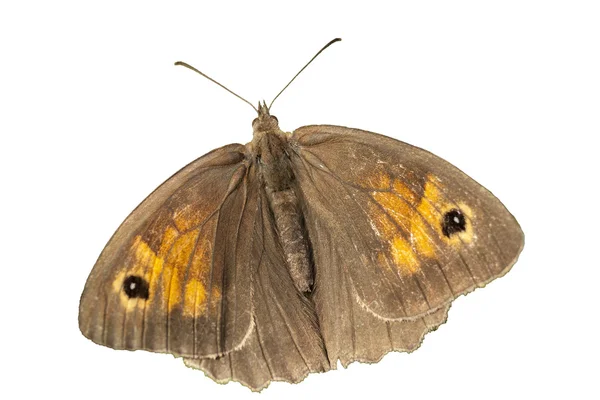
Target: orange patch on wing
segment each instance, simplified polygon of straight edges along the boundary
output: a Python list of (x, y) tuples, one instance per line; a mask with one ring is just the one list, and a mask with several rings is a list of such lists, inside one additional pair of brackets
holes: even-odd
[(435, 244), (430, 236), (431, 228), (439, 235), (441, 232), (440, 227), (440, 215), (434, 205), (440, 201), (440, 194), (438, 189), (432, 182), (433, 177), (428, 174), (423, 194), (418, 205), (416, 207), (416, 211), (411, 218), (411, 237), (416, 248), (419, 253), (426, 257), (431, 258), (435, 257)]
[(400, 232), (390, 217), (377, 206), (374, 204), (370, 214), (375, 228), (381, 237), (388, 242), (389, 247), (388, 256), (384, 251), (377, 254), (378, 263), (382, 266), (386, 266), (390, 265), (387, 261), (388, 257), (392, 260), (394, 265), (404, 273), (411, 274), (418, 271), (420, 263), (414, 250), (409, 242), (403, 238)]
[[(411, 206), (405, 201), (397, 195), (391, 192), (374, 192), (372, 194), (375, 201), (381, 205), (397, 225), (403, 228), (407, 228), (407, 220), (410, 216), (412, 212)], [(384, 212), (380, 211), (374, 213), (375, 219), (383, 219), (384, 216), (387, 217)]]
[(208, 279), (208, 273), (210, 270), (210, 258), (211, 252), (208, 251), (206, 245), (200, 245), (193, 258), (190, 272), (190, 280), (186, 283), (185, 296), (185, 301), (182, 307), (184, 314), (189, 316), (196, 315), (196, 310), (200, 310), (203, 312), (207, 294), (206, 291), (206, 287)]
[(396, 179), (391, 184), (392, 192), (372, 192), (373, 199), (380, 205), (371, 204), (369, 215), (374, 226), (379, 235), (388, 243), (389, 249), (386, 256), (383, 252), (377, 255), (380, 265), (387, 265), (386, 261), (388, 256), (395, 265), (403, 274), (413, 274), (419, 270), (421, 264), (416, 253), (419, 248), (415, 249), (411, 242), (404, 238), (400, 231), (405, 232), (405, 236), (413, 238), (412, 225), (417, 199), (417, 194), (400, 180)]
[[(129, 299), (123, 290), (122, 286), (125, 279), (131, 275), (136, 275), (141, 277), (149, 283), (149, 296), (146, 303), (153, 302), (161, 309), (171, 311), (179, 307), (185, 315), (190, 316), (197, 315), (197, 310), (205, 313), (208, 294), (206, 289), (212, 253), (212, 244), (208, 238), (214, 230), (216, 223), (216, 219), (206, 223), (201, 232), (195, 230), (182, 234), (175, 228), (171, 226), (166, 228), (156, 252), (143, 240), (141, 235), (136, 236), (131, 245), (126, 268), (119, 272), (113, 281), (112, 286), (113, 291), (119, 295), (122, 305), (127, 308), (142, 307), (145, 302), (137, 298)], [(214, 287), (210, 291), (211, 303), (213, 307), (221, 298), (220, 288)]]
[(213, 248), (210, 239), (215, 228), (217, 220), (213, 219), (205, 223), (201, 231), (195, 230), (181, 236), (181, 239), (176, 241), (171, 251), (167, 265), (173, 269), (171, 284), (169, 291), (167, 307), (170, 311), (179, 307), (185, 316), (194, 316), (205, 311), (205, 303), (208, 296), (207, 288), (211, 266)]
[[(420, 265), (419, 257), (432, 258), (436, 257), (437, 246), (434, 238), (456, 247), (472, 241), (474, 237), (471, 221), (473, 217), (473, 211), (464, 203), (454, 204), (445, 199), (440, 189), (442, 186), (434, 175), (428, 175), (423, 190), (422, 196), (418, 197), (416, 193), (402, 181), (396, 179), (391, 183), (392, 192), (373, 191), (372, 196), (377, 204), (370, 204), (369, 215), (374, 229), (380, 237), (388, 243), (389, 248), (388, 252), (378, 253), (377, 257), (380, 265), (384, 265), (384, 259), (388, 254), (400, 271), (407, 274), (418, 272)], [(467, 222), (465, 231), (457, 233), (449, 238), (444, 235), (442, 230), (443, 214), (457, 207), (465, 215)], [(403, 239), (408, 236), (410, 240)]]
[(177, 305), (181, 302), (182, 292), (182, 288), (181, 284), (183, 272), (179, 269), (176, 269), (172, 271), (170, 275), (169, 284), (165, 286), (165, 291), (163, 296), (168, 296), (167, 303), (167, 307), (170, 311)]
[(156, 302), (158, 307), (171, 310), (175, 306), (180, 304), (183, 291), (182, 285), (185, 278), (185, 274), (199, 231), (192, 231), (182, 235), (173, 227), (166, 227), (157, 253), (139, 235), (135, 237), (130, 248), (130, 255), (127, 262), (129, 266), (117, 274), (112, 284), (113, 291), (120, 294), (121, 301), (124, 307), (141, 306), (145, 303), (138, 299), (129, 299), (122, 289), (123, 282), (129, 276), (134, 275), (139, 276), (147, 282), (149, 287), (149, 296), (146, 303)]
[(437, 210), (435, 205), (440, 203), (440, 194), (438, 188), (432, 181), (434, 178), (429, 175), (425, 185), (423, 197), (417, 207), (417, 211), (432, 227), (439, 227), (441, 219), (441, 216)]
[(414, 214), (411, 220), (411, 241), (419, 254), (424, 256), (428, 258), (433, 258), (435, 255), (436, 247), (432, 239), (428, 233), (428, 227), (422, 217), (418, 214)]
[(395, 263), (404, 274), (412, 274), (418, 271), (420, 267), (420, 263), (410, 243), (399, 236), (395, 236), (391, 243), (391, 253)]
[(189, 266), (192, 254), (195, 248), (199, 233), (198, 231), (190, 231), (180, 236), (173, 245), (166, 262), (166, 267), (163, 272), (163, 282), (162, 289), (159, 294), (160, 299), (166, 307), (170, 311), (181, 303), (183, 295), (183, 290), (182, 283), (185, 278), (185, 273)]
[(206, 297), (206, 289), (203, 283), (197, 279), (190, 279), (187, 283), (185, 289), (185, 297), (184, 301), (183, 310), (184, 315), (189, 316), (195, 316), (195, 310), (200, 309), (204, 305)]
[(160, 257), (165, 257), (173, 244), (179, 235), (179, 231), (171, 226), (167, 226), (164, 232), (163, 231), (163, 236), (161, 242), (157, 255)]
[(390, 217), (377, 205), (373, 203), (369, 203), (369, 215), (374, 228), (379, 235), (389, 239), (395, 235), (397, 231), (396, 226)]
[(418, 199), (417, 195), (414, 191), (401, 181), (397, 179), (394, 182), (392, 187), (394, 192), (398, 195), (408, 203), (415, 205)]
[(209, 275), (211, 267), (213, 249), (212, 244), (207, 235), (213, 232), (216, 227), (217, 220), (213, 219), (204, 225), (203, 231), (197, 241), (194, 254), (191, 259), (185, 291), (185, 298), (181, 308), (184, 314), (190, 316), (197, 315), (197, 310), (204, 312), (204, 305), (207, 295), (207, 286), (209, 282)]

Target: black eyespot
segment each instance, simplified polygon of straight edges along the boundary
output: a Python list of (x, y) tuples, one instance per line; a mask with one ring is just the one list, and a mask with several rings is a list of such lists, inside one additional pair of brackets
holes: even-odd
[(124, 280), (123, 285), (123, 289), (126, 295), (130, 298), (141, 298), (145, 300), (149, 298), (149, 287), (148, 282), (144, 279), (138, 276), (130, 275)]
[(462, 232), (466, 230), (466, 221), (464, 216), (459, 209), (453, 209), (445, 213), (442, 223), (442, 232), (447, 238), (456, 233)]

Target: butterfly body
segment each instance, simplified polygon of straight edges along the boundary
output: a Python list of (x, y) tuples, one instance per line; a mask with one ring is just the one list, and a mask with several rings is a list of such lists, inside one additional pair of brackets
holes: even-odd
[(288, 270), (296, 288), (302, 292), (309, 292), (314, 281), (309, 240), (306, 236), (306, 231), (300, 202), (295, 185), (295, 179), (289, 154), (291, 150), (288, 140), (290, 135), (280, 130), (277, 119), (270, 115), (267, 107), (259, 104), (259, 115), (254, 124), (254, 140), (250, 147), (256, 150), (251, 155), (251, 160), (257, 164), (259, 178), (265, 189), (271, 212), (273, 213), (280, 243), (285, 254), (286, 263)]
[(455, 167), (428, 152), (384, 136), (360, 130), (328, 125), (306, 126), (288, 134), (280, 130), (277, 120), (263, 103), (253, 124), (254, 138), (248, 145), (229, 145), (213, 151), (186, 166), (153, 192), (122, 224), (99, 257), (82, 294), (79, 321), (82, 334), (97, 343), (118, 349), (140, 349), (183, 356), (186, 365), (201, 369), (218, 382), (237, 380), (257, 391), (277, 379), (296, 383), (311, 372), (322, 372), (355, 361), (376, 362), (389, 351), (412, 351), (418, 347), (424, 335), (445, 322), (451, 301), (508, 272), (523, 247), (523, 234), (515, 219), (493, 195)]

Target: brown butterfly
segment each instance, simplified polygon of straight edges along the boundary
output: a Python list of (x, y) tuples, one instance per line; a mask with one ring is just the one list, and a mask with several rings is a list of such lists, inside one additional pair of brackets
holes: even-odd
[(159, 187), (130, 214), (107, 244), (87, 280), (80, 302), (79, 325), (83, 334), (94, 342), (117, 349), (140, 349), (182, 356), (186, 365), (203, 370), (217, 382), (238, 381), (256, 391), (276, 380), (298, 382), (311, 373), (335, 369), (339, 359), (344, 366), (354, 361), (375, 362), (390, 351), (413, 351), (419, 346), (425, 334), (445, 322), (451, 301), (508, 272), (523, 248), (523, 234), (515, 219), (496, 197), (454, 166), (426, 151), (375, 133), (337, 126), (319, 125), (302, 127), (289, 134), (280, 130), (276, 119), (264, 102), (257, 108), (258, 116), (253, 122), (253, 140), (246, 145), (233, 144), (214, 150), (183, 168)]

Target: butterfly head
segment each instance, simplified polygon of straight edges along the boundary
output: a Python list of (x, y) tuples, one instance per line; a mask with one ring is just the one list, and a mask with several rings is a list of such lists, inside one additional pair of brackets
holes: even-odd
[(258, 108), (258, 117), (254, 119), (252, 123), (253, 129), (255, 134), (265, 132), (279, 131), (278, 120), (275, 116), (270, 115), (269, 109), (263, 100), (262, 105), (259, 101)]

